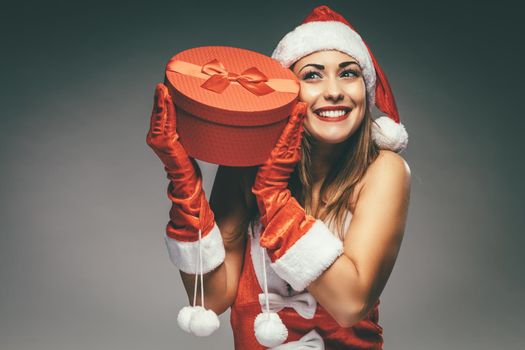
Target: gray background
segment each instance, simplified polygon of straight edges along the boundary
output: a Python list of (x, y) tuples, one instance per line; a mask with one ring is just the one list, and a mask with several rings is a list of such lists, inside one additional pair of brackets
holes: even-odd
[[(214, 337), (200, 338), (185, 334), (176, 325), (177, 311), (188, 302), (177, 269), (170, 263), (162, 237), (168, 216), (167, 181), (162, 166), (145, 142), (155, 83), (163, 81), (163, 69), (170, 56), (184, 49), (202, 45), (225, 45), (243, 47), (269, 55), (283, 35), (294, 28), (319, 1), (266, 1), (260, 3), (238, 2), (150, 2), (146, 4), (77, 2), (26, 2), (2, 7), (0, 24), (2, 33), (0, 154), (1, 158), (0, 307), (0, 348), (5, 350), (86, 349), (181, 349), (191, 346), (196, 349), (233, 349), (228, 313), (221, 315), (221, 328)], [(324, 1), (346, 16), (364, 37), (387, 74), (394, 91), (402, 119), (411, 137), (405, 156), (413, 172), (412, 198), (405, 237), (395, 268), (381, 297), (380, 324), (384, 327), (385, 349), (523, 349), (524, 277), (523, 159), (519, 137), (523, 135), (522, 36), (518, 29), (520, 11), (509, 3), (460, 2)], [(205, 166), (206, 187), (209, 194), (214, 167)]]

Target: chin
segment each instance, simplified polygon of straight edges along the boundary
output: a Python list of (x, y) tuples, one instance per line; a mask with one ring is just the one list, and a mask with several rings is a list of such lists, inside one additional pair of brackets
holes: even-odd
[(315, 116), (307, 115), (304, 125), (305, 127), (316, 141), (326, 144), (339, 144), (349, 139), (357, 130), (363, 119), (356, 120), (352, 113), (347, 120), (341, 122), (327, 123), (317, 120)]
[(347, 140), (356, 130), (352, 130), (349, 128), (343, 128), (347, 130), (342, 130), (341, 126), (334, 128), (319, 127), (313, 126), (309, 123), (305, 123), (305, 127), (314, 139), (318, 142), (326, 144), (338, 144), (343, 142)]
[(309, 132), (316, 141), (327, 144), (337, 144), (341, 143), (345, 141), (352, 135), (351, 133), (341, 134), (328, 134), (325, 132), (319, 132), (310, 128), (307, 128)]

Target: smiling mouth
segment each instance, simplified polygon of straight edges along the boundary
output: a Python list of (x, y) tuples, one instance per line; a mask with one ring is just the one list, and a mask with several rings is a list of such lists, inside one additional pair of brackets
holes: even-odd
[(319, 111), (321, 112), (314, 111), (314, 115), (319, 119), (323, 121), (333, 122), (337, 122), (343, 120), (347, 118), (351, 111), (351, 109), (345, 109), (347, 110), (340, 109), (342, 110), (323, 111)]

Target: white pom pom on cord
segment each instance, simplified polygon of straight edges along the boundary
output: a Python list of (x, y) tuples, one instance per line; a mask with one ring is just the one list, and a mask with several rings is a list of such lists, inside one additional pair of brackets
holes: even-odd
[(190, 327), (191, 318), (196, 310), (196, 307), (189, 306), (185, 306), (179, 311), (177, 319), (178, 324), (180, 328), (189, 333), (191, 332)]
[(269, 306), (268, 288), (266, 267), (265, 258), (266, 250), (261, 246), (261, 253), (263, 269), (263, 282), (266, 308), (254, 319), (254, 331), (257, 341), (264, 346), (270, 348), (280, 345), (288, 338), (288, 330), (277, 313), (270, 311)]
[(219, 319), (216, 313), (212, 310), (207, 310), (201, 306), (196, 306), (190, 322), (189, 327), (192, 333), (197, 336), (201, 336), (201, 337), (210, 335), (218, 329), (220, 325)]
[[(196, 301), (198, 281), (197, 275), (196, 273), (195, 278), (193, 306), (186, 306), (181, 309), (177, 317), (177, 321), (180, 328), (189, 333), (192, 333), (197, 336), (208, 336), (217, 330), (220, 326), (220, 322), (216, 313), (212, 310), (207, 310), (202, 306), (196, 305)], [(198, 256), (200, 271), (199, 275), (201, 283), (201, 304), (204, 305), (204, 295), (203, 272), (202, 251), (201, 244), (202, 236), (200, 228), (199, 230), (199, 252)]]
[(201, 306), (184, 306), (179, 312), (177, 319), (178, 324), (180, 328), (189, 333), (192, 333), (197, 336), (208, 336), (217, 330), (220, 326), (220, 322), (216, 313), (212, 310), (207, 310)]
[(182, 330), (188, 333), (192, 333), (200, 337), (206, 337), (216, 331), (220, 326), (219, 316), (212, 310), (207, 310), (200, 305), (198, 306), (186, 306), (181, 309), (177, 318), (177, 322)]
[(387, 116), (383, 116), (376, 118), (372, 124), (372, 136), (377, 146), (382, 149), (388, 149), (398, 153), (406, 148), (408, 141), (408, 135), (405, 128), (401, 123), (397, 123), (392, 119)]
[(287, 339), (288, 335), (288, 331), (286, 327), (279, 316), (276, 312), (263, 312), (258, 314), (254, 322), (254, 329), (256, 338), (261, 345), (268, 347), (273, 347), (281, 344)]

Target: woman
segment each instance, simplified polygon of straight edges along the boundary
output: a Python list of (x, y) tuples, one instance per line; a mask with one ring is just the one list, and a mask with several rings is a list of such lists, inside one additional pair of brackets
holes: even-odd
[[(393, 268), (404, 233), (410, 190), (410, 171), (405, 161), (397, 153), (406, 147), (408, 137), (402, 125), (386, 77), (361, 38), (344, 18), (324, 5), (314, 9), (301, 25), (282, 39), (272, 56), (295, 73), (301, 84), (300, 99), (268, 160), (261, 167), (245, 168), (219, 167), (209, 205), (202, 190), (200, 173), (177, 140), (175, 112), (165, 86), (158, 85), (148, 142), (164, 163), (170, 182), (168, 194), (173, 203), (165, 238), (172, 260), (179, 269), (190, 300), (196, 305), (197, 275), (201, 271), (201, 307), (184, 308), (177, 319), (182, 328), (197, 335), (207, 335), (218, 327), (217, 315), (231, 307), (231, 321), (236, 349), (382, 349), (382, 329), (378, 322), (379, 297)], [(372, 121), (371, 109), (374, 104), (388, 115)]]

